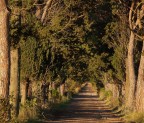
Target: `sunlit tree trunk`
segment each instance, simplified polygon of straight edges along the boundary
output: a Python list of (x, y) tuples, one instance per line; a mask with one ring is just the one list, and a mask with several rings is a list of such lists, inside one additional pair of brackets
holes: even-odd
[(27, 77), (23, 83), (21, 83), (21, 103), (24, 105), (27, 99), (31, 100), (32, 94), (32, 83), (30, 79), (28, 78)]
[(9, 12), (7, 8), (7, 1), (5, 0), (0, 0), (0, 97), (3, 98), (8, 98), (9, 93), (9, 89), (10, 73), (10, 56), (9, 35)]
[(65, 83), (61, 83), (63, 84), (60, 84), (60, 95), (63, 96), (64, 96), (65, 87)]
[(143, 48), (142, 49), (140, 62), (138, 74), (137, 86), (136, 97), (136, 110), (142, 112), (144, 111), (144, 41), (143, 44)]
[(11, 63), (11, 67), (10, 78), (10, 83), (11, 81), (10, 86), (10, 94), (12, 97), (12, 102), (11, 102), (13, 106), (13, 111), (12, 111), (14, 116), (17, 116), (18, 115), (19, 107), (19, 101), (20, 85), (20, 75), (19, 71), (20, 73), (19, 68), (19, 49), (13, 49), (11, 52), (11, 61), (10, 59)]
[(128, 93), (127, 102), (127, 106), (128, 108), (132, 108), (134, 107), (135, 95), (136, 83), (136, 79), (134, 65), (134, 52), (133, 54), (134, 48), (134, 41), (135, 37), (133, 32), (131, 32), (129, 44), (128, 49), (128, 75), (129, 81), (128, 79), (129, 83), (128, 92), (125, 93)]
[(63, 79), (60, 85), (60, 95), (63, 96), (64, 96), (65, 91), (65, 87), (66, 77), (64, 78)]
[(52, 97), (52, 83), (50, 81), (49, 87), (48, 100), (51, 101)]
[(24, 81), (26, 82), (22, 82), (20, 88), (21, 86), (21, 104), (24, 105), (26, 101), (27, 97), (27, 84), (26, 83), (28, 82)]
[(55, 93), (56, 89), (56, 85), (55, 82), (52, 82), (52, 102), (55, 103), (56, 101), (56, 97)]
[(124, 86), (124, 90), (125, 102), (125, 106), (128, 107), (128, 100), (129, 92), (128, 94), (130, 87), (129, 89), (130, 85), (129, 87), (130, 83), (129, 84), (130, 80), (129, 82), (129, 76), (128, 63), (128, 59), (126, 57), (126, 64), (125, 62), (126, 66), (126, 82)]
[[(127, 100), (125, 101), (127, 101), (126, 104), (127, 108), (133, 110), (134, 108), (135, 95), (136, 83), (135, 69), (134, 66), (134, 47), (135, 35), (133, 31), (131, 31), (130, 34), (129, 42), (128, 47), (128, 58), (127, 56), (128, 60), (127, 58), (128, 62), (128, 76), (129, 80), (128, 84), (129, 82), (129, 87), (126, 93), (128, 94)], [(133, 25), (132, 21), (133, 15), (133, 11), (135, 3), (133, 0), (132, 2), (129, 14), (129, 21), (130, 29), (133, 30)]]

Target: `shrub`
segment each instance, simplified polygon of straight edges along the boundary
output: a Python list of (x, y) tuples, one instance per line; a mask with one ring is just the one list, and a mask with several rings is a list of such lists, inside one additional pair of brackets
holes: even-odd
[(107, 91), (103, 88), (101, 89), (100, 90), (100, 98), (103, 99), (110, 99), (112, 96), (112, 92), (111, 91)]
[(37, 104), (36, 99), (34, 99), (30, 101), (27, 100), (25, 104), (26, 105), (21, 105), (20, 109), (19, 118), (17, 119), (23, 120), (36, 119), (38, 115), (38, 108)]
[(10, 119), (10, 115), (9, 112), (11, 107), (9, 103), (9, 102), (8, 98), (7, 100), (3, 99), (0, 99), (0, 121), (2, 122), (6, 122)]
[(144, 123), (144, 113), (140, 112), (142, 113), (134, 112), (132, 113), (131, 113), (125, 116), (124, 118), (126, 123)]

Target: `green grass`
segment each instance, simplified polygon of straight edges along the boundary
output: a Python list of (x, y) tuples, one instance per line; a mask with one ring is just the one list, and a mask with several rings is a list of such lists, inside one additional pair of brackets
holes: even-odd
[(51, 109), (52, 114), (54, 114), (54, 115), (62, 111), (66, 108), (70, 101), (71, 100), (66, 100), (64, 101), (63, 101), (57, 104), (53, 104), (52, 108)]
[(42, 122), (35, 119), (31, 119), (26, 122), (27, 123), (40, 123)]
[(133, 112), (131, 113), (130, 113), (124, 117), (126, 123), (144, 123), (144, 111), (143, 113)]

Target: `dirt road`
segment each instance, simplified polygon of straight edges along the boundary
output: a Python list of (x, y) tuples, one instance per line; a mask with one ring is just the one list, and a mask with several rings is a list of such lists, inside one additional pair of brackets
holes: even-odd
[(99, 98), (96, 92), (92, 87), (93, 86), (89, 83), (84, 88), (79, 94), (80, 95), (75, 96), (69, 105), (61, 112), (56, 116), (55, 120), (51, 121), (44, 122), (47, 123), (123, 123), (121, 119), (117, 114), (112, 111), (108, 105), (106, 105), (104, 101), (99, 99)]

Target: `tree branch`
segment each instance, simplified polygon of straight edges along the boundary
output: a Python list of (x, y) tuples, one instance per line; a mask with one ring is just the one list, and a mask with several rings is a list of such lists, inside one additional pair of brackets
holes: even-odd
[(43, 23), (47, 13), (49, 7), (50, 7), (53, 0), (48, 0), (44, 8), (44, 11), (42, 15), (41, 22)]

